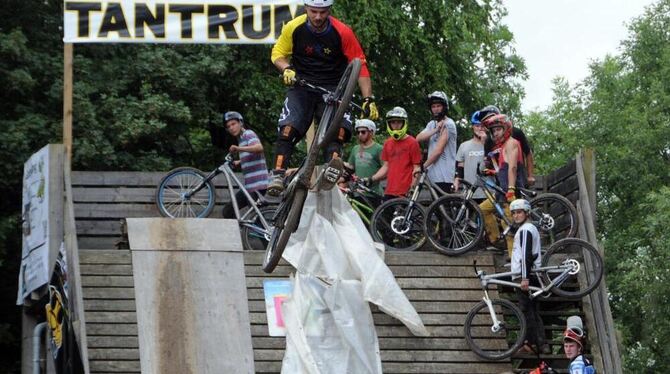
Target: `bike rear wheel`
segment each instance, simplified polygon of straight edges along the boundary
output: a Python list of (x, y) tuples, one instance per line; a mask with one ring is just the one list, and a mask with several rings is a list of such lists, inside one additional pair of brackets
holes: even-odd
[(315, 142), (319, 148), (326, 149), (330, 143), (334, 141), (340, 128), (340, 124), (346, 112), (349, 112), (349, 105), (355, 89), (356, 88), (361, 67), (361, 61), (356, 58), (348, 65), (337, 86), (334, 92), (335, 100), (339, 101), (339, 105), (327, 105), (318, 127), (315, 138)]
[[(249, 212), (248, 220), (253, 223), (256, 229), (245, 225), (241, 225), (241, 235), (243, 247), (246, 250), (264, 250), (267, 248), (268, 238), (265, 237), (263, 233), (259, 232), (263, 227), (262, 223), (258, 214), (254, 211)], [(266, 205), (268, 206), (259, 207), (260, 212), (269, 226), (268, 230), (272, 230), (273, 219), (276, 213), (277, 207), (272, 205)]]
[(211, 181), (207, 182), (202, 189), (187, 198), (185, 194), (191, 191), (203, 181), (207, 177), (204, 173), (197, 169), (189, 167), (181, 167), (172, 170), (161, 180), (156, 190), (155, 199), (159, 212), (163, 216), (173, 218), (201, 218), (209, 216), (215, 205), (216, 192), (214, 185)]
[[(267, 273), (272, 273), (281, 259), (283, 253), (291, 235), (297, 228), (307, 194), (307, 190), (296, 186), (291, 201), (286, 201), (286, 206), (282, 207), (281, 204), (278, 210), (277, 217), (275, 217), (275, 223), (279, 220), (284, 220), (284, 224), (280, 226), (276, 224), (266, 248), (266, 252), (262, 267), (263, 271)], [(286, 211), (281, 211), (284, 209), (289, 209)]]
[[(552, 288), (550, 291), (556, 295), (571, 298), (580, 298), (592, 292), (599, 284), (603, 275), (603, 262), (602, 258), (596, 249), (589, 243), (581, 239), (575, 238), (565, 238), (551, 245), (542, 258), (542, 267), (565, 265), (572, 265), (574, 270), (565, 280)], [(563, 270), (548, 270), (543, 272), (543, 277), (546, 282), (550, 282), (563, 273)]]
[(578, 226), (577, 212), (572, 203), (566, 198), (558, 194), (552, 193), (545, 193), (530, 201), (531, 205), (530, 220), (538, 229), (542, 246), (548, 246), (561, 239), (575, 236), (577, 232)]
[(495, 330), (491, 314), (485, 301), (481, 301), (472, 308), (466, 317), (464, 332), (467, 344), (474, 353), (487, 360), (503, 360), (515, 353), (523, 345), (527, 326), (524, 315), (520, 309), (510, 301), (502, 299), (493, 299), (491, 302), (501, 326)]
[[(374, 240), (385, 244), (386, 249), (391, 251), (402, 250), (412, 251), (418, 249), (424, 244), (426, 239), (423, 232), (423, 224), (425, 217), (425, 211), (417, 202), (410, 207), (411, 200), (404, 198), (397, 198), (385, 202), (376, 209), (371, 220), (371, 234)], [(412, 209), (408, 213), (408, 209)]]
[(458, 195), (446, 195), (432, 203), (427, 212), (424, 225), (425, 235), (435, 250), (445, 255), (454, 256), (460, 255), (474, 248), (484, 235), (484, 228), (481, 210), (477, 204)]

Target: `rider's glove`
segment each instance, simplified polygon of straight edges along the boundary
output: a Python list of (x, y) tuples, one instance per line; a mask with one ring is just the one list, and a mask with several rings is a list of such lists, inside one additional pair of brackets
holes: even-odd
[(283, 71), (282, 77), (283, 79), (283, 83), (288, 86), (292, 86), (294, 83), (296, 79), (296, 73), (294, 69), (291, 65), (288, 65)]
[(369, 97), (364, 98), (362, 106), (362, 108), (364, 112), (361, 116), (367, 116), (367, 118), (373, 121), (378, 120), (379, 116), (378, 110), (375, 102), (375, 98), (373, 96), (369, 96)]
[(372, 184), (372, 179), (370, 178), (362, 178), (359, 180), (361, 185), (368, 187)]
[(507, 203), (508, 202), (512, 202), (516, 197), (516, 188), (510, 186), (507, 191), (506, 196)]

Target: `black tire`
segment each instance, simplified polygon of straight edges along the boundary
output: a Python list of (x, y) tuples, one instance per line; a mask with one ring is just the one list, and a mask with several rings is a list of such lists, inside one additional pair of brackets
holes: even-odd
[[(268, 240), (260, 233), (246, 226), (241, 226), (241, 237), (244, 250), (264, 250), (267, 248)], [(270, 227), (268, 228), (272, 230), (273, 219), (277, 209), (277, 205), (268, 205), (258, 208)], [(262, 228), (262, 223), (257, 214), (251, 207), (252, 211), (249, 213), (248, 220), (251, 221), (260, 228)]]
[(445, 195), (431, 204), (426, 214), (426, 219), (424, 223), (424, 234), (435, 250), (445, 255), (454, 256), (460, 255), (474, 248), (481, 240), (484, 234), (483, 216), (478, 205), (471, 200), (466, 199), (459, 195)]
[(345, 113), (349, 110), (349, 104), (356, 88), (361, 67), (361, 61), (356, 58), (350, 62), (342, 76), (333, 94), (340, 102), (336, 109), (333, 105), (328, 105), (324, 111), (317, 130), (316, 139), (315, 143), (322, 149), (326, 149), (331, 142), (334, 141)]
[[(557, 266), (569, 261), (579, 268), (574, 274), (570, 274), (566, 280), (552, 288), (551, 292), (558, 296), (577, 299), (589, 294), (598, 286), (602, 278), (604, 269), (602, 258), (596, 249), (589, 243), (581, 239), (575, 238), (565, 238), (553, 244), (542, 257), (542, 267), (553, 266)], [(543, 272), (543, 277), (546, 282), (550, 282), (561, 274), (563, 271), (548, 271)]]
[(568, 199), (558, 194), (552, 193), (545, 193), (531, 200), (531, 210), (530, 217), (531, 221), (538, 229), (542, 246), (548, 246), (557, 241), (564, 238), (575, 237), (578, 229), (578, 221), (576, 209)]
[[(414, 203), (409, 218), (409, 222), (405, 222), (404, 216), (410, 204), (410, 200), (405, 198), (396, 198), (385, 202), (376, 209), (372, 216), (370, 229), (372, 237), (376, 241), (384, 243), (386, 250), (394, 251), (401, 250), (412, 251), (418, 249), (424, 244), (426, 239), (423, 232), (423, 225), (425, 218), (425, 210), (418, 203)], [(407, 232), (398, 232), (398, 230), (405, 231)]]
[(183, 194), (191, 190), (206, 178), (206, 174), (197, 169), (189, 167), (180, 167), (170, 171), (162, 179), (157, 188), (155, 196), (155, 200), (160, 214), (165, 217), (176, 218), (203, 218), (210, 215), (215, 205), (216, 191), (212, 182), (208, 181), (203, 188), (188, 199), (183, 198)]
[[(273, 224), (275, 226), (270, 239), (266, 248), (266, 253), (263, 262), (262, 268), (265, 273), (272, 273), (281, 259), (283, 253), (291, 235), (297, 228), (307, 194), (306, 189), (296, 187), (293, 197), (285, 217), (284, 224), (280, 225), (277, 221)], [(276, 219), (281, 219), (284, 217), (276, 217)]]
[(496, 332), (492, 331), (493, 323), (489, 310), (485, 301), (480, 301), (471, 309), (466, 318), (464, 328), (464, 334), (467, 344), (474, 353), (483, 358), (489, 360), (502, 360), (508, 358), (517, 351), (522, 346), (526, 333), (527, 324), (524, 316), (521, 310), (510, 301), (502, 299), (493, 299), (491, 302), (496, 310), (496, 314), (501, 323), (501, 329)]

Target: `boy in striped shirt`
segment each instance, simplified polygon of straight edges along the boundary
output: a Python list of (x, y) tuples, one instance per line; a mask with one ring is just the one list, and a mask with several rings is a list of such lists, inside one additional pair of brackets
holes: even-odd
[[(234, 162), (234, 166), (241, 166), (244, 179), (244, 187), (253, 197), (255, 192), (260, 195), (264, 195), (267, 189), (268, 183), (268, 172), (262, 144), (255, 132), (244, 127), (244, 121), (242, 115), (237, 112), (232, 111), (224, 113), (224, 119), (226, 131), (238, 140), (238, 145), (230, 145), (229, 152), (233, 154), (239, 154), (239, 160)], [(240, 209), (249, 205), (241, 189), (234, 196)], [(234, 210), (231, 202), (223, 206), (223, 218), (235, 218)]]

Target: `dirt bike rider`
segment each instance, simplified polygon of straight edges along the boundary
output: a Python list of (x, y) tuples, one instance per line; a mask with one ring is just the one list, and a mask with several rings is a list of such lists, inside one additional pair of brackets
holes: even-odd
[[(279, 195), (283, 190), (283, 178), (295, 145), (304, 137), (313, 119), (319, 121), (325, 106), (322, 97), (322, 92), (294, 84), (297, 77), (330, 90), (334, 90), (349, 62), (358, 57), (362, 64), (358, 80), (359, 87), (364, 98), (363, 109), (367, 112), (370, 119), (375, 120), (379, 117), (372, 91), (371, 81), (364, 53), (353, 31), (346, 25), (329, 13), (335, 0), (304, 0), (304, 6), (306, 14), (300, 15), (283, 26), (281, 34), (272, 50), (271, 59), (273, 63), (282, 74), (282, 80), (285, 85), (289, 86), (278, 123), (278, 136), (275, 145), (275, 157), (268, 190), (271, 195)], [(329, 159), (341, 155), (342, 144), (350, 138), (352, 124), (349, 114), (345, 114), (336, 141), (329, 145), (326, 153)]]

